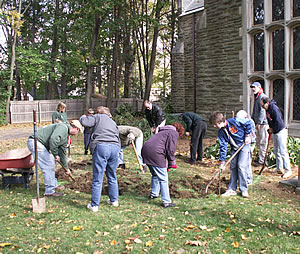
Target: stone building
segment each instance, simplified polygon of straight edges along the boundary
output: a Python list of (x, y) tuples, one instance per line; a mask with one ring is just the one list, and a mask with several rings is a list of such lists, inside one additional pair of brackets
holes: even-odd
[(230, 117), (240, 109), (244, 109), (251, 113), (253, 100), (253, 95), (250, 88), (250, 84), (255, 81), (259, 81), (267, 95), (275, 100), (283, 111), (285, 122), (288, 127), (289, 135), (300, 137), (300, 0), (179, 0), (180, 10), (178, 40), (172, 52), (172, 103), (176, 112), (193, 111), (198, 113), (208, 120), (210, 113), (216, 110), (226, 113), (226, 117)]

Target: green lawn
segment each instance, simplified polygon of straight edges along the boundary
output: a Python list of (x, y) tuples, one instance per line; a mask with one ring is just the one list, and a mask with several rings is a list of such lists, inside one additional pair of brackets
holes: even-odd
[[(176, 198), (172, 200), (179, 206), (175, 208), (163, 209), (159, 199), (149, 202), (146, 193), (149, 193), (151, 173), (137, 174), (137, 165), (132, 148), (126, 148), (125, 152), (126, 164), (126, 174), (119, 172), (119, 182), (128, 182), (128, 189), (120, 197), (120, 206), (116, 208), (106, 204), (107, 196), (103, 195), (98, 213), (92, 213), (85, 207), (90, 201), (90, 194), (81, 192), (67, 188), (63, 197), (57, 198), (46, 198), (47, 213), (37, 214), (32, 212), (31, 200), (36, 197), (35, 180), (30, 183), (31, 189), (25, 189), (19, 185), (13, 185), (10, 189), (0, 190), (0, 223), (1, 227), (0, 242), (0, 253), (26, 252), (43, 253), (191, 253), (300, 253), (300, 217), (299, 198), (292, 193), (284, 195), (272, 196), (269, 191), (260, 188), (260, 183), (268, 179), (262, 176), (250, 189), (250, 199), (244, 199), (239, 196), (231, 198), (220, 198), (210, 191), (210, 195), (199, 195), (199, 198)], [(178, 159), (179, 168), (174, 172), (170, 174), (170, 183), (177, 183), (178, 191), (183, 190), (198, 194), (193, 190), (187, 190), (187, 182), (196, 180), (202, 183), (204, 188), (214, 169), (197, 166), (192, 168), (181, 159)], [(72, 158), (75, 163), (92, 158), (83, 154), (83, 146), (82, 135), (72, 139)], [(1, 142), (1, 152), (18, 147), (24, 147), (26, 139)], [(78, 171), (73, 167), (74, 178), (78, 177), (85, 171), (91, 172), (91, 165), (87, 164), (85, 168)], [(40, 173), (41, 190), (43, 194), (43, 181)], [(140, 186), (144, 186), (145, 190), (142, 194)], [(68, 184), (67, 180), (61, 183)], [(195, 174), (200, 177), (194, 178)]]

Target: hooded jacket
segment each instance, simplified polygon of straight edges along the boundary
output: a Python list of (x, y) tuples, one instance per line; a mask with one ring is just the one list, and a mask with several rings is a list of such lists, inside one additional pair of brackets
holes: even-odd
[(269, 104), (268, 110), (266, 110), (266, 113), (269, 126), (273, 131), (275, 135), (277, 133), (286, 127), (285, 126), (283, 119), (282, 114), (279, 108), (274, 100), (272, 100)]

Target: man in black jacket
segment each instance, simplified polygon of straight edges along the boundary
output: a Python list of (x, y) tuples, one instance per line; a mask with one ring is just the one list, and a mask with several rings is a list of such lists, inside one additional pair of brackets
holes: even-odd
[(195, 113), (191, 112), (186, 112), (182, 114), (182, 118), (183, 120), (186, 124), (186, 135), (189, 136), (191, 131), (191, 138), (190, 153), (191, 157), (188, 163), (195, 164), (196, 160), (201, 161), (202, 161), (203, 155), (203, 139), (205, 135), (207, 128), (207, 126), (204, 119), (199, 115)]
[(151, 130), (152, 134), (156, 134), (158, 132), (158, 128), (164, 126), (166, 121), (165, 114), (159, 106), (147, 100), (145, 100), (144, 103), (145, 108), (146, 108), (145, 112), (146, 114), (146, 118), (151, 128)]

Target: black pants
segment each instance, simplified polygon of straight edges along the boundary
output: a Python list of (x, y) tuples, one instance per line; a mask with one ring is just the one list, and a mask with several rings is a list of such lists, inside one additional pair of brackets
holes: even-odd
[[(195, 162), (197, 160), (196, 159), (201, 161), (203, 157), (203, 142), (202, 142), (206, 132), (207, 128), (206, 122), (201, 120), (197, 120), (199, 121), (195, 122), (192, 128), (191, 145), (190, 150), (191, 158), (191, 162)], [(198, 153), (198, 157), (197, 155)]]

